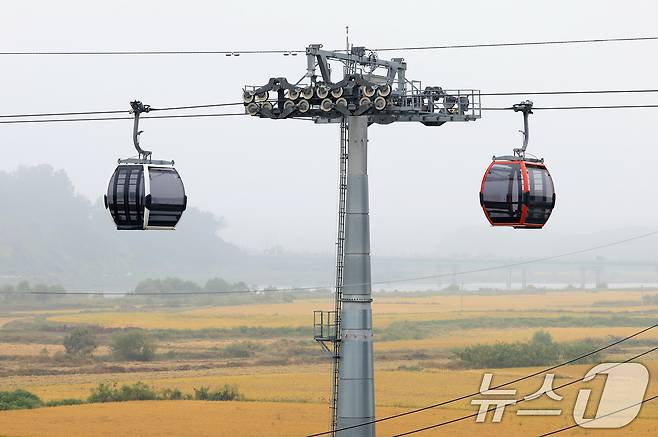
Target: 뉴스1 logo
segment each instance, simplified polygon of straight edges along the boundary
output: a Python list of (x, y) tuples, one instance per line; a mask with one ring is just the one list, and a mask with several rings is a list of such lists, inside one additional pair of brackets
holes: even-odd
[[(620, 428), (632, 422), (639, 414), (644, 396), (649, 382), (649, 373), (644, 365), (637, 363), (602, 363), (589, 370), (582, 381), (587, 382), (593, 380), (598, 374), (607, 376), (595, 415), (590, 418), (584, 418), (592, 390), (588, 389), (580, 389), (573, 409), (573, 418), (577, 425), (583, 428), (598, 429), (611, 429)], [(496, 423), (501, 422), (506, 406), (515, 404), (521, 400), (514, 399), (475, 399), (471, 401), (471, 405), (479, 405), (478, 413), (476, 419), (476, 423), (485, 423), (488, 411), (493, 411), (491, 422)], [(554, 374), (546, 374), (542, 386), (534, 393), (524, 396), (522, 400), (526, 402), (538, 399), (544, 395), (554, 401), (560, 401), (564, 398), (553, 390)], [(517, 389), (490, 389), (493, 374), (487, 372), (483, 377), (480, 388), (480, 394), (487, 396), (516, 396)], [(563, 413), (561, 408), (555, 409), (517, 409), (516, 416), (559, 416)]]

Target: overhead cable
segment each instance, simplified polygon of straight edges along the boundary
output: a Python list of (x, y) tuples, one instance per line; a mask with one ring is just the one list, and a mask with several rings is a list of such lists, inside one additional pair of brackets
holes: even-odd
[[(653, 236), (658, 235), (658, 230), (653, 231), (610, 242), (595, 246), (543, 257), (535, 258), (529, 260), (488, 267), (460, 271), (456, 272), (388, 280), (374, 281), (366, 283), (348, 284), (351, 286), (374, 285), (379, 285), (409, 282), (446, 277), (458, 276), (493, 271), (548, 261), (598, 250), (619, 245)], [(47, 295), (66, 295), (70, 296), (81, 295), (120, 295), (133, 296), (154, 295), (159, 296), (168, 295), (221, 294), (229, 292), (199, 291), (171, 292), (158, 293), (158, 292), (150, 294), (144, 293), (135, 294), (131, 293), (101, 292), (45, 292), (28, 292), (32, 294)], [(253, 293), (267, 291), (310, 291), (322, 289), (330, 289), (334, 287), (333, 283), (332, 285), (298, 287), (286, 288), (274, 290), (235, 290), (230, 292), (231, 294), (242, 293)], [(8, 292), (0, 291), (0, 294), (12, 294), (15, 292)]]
[[(504, 387), (544, 374), (548, 372), (583, 359), (601, 352), (631, 339), (656, 328), (658, 324), (655, 324), (623, 338), (580, 356), (571, 359), (552, 366), (526, 375), (495, 386), (490, 388), (490, 391)], [(478, 391), (433, 404), (366, 422), (342, 428), (336, 429), (335, 432), (343, 431), (373, 424), (415, 414), (459, 401), (465, 400), (482, 394)], [(426, 427), (416, 429), (400, 435), (405, 435), (423, 431), (445, 425), (476, 416), (477, 414), (464, 416), (459, 418)], [(327, 431), (308, 435), (305, 437), (317, 437), (330, 434), (335, 431)], [(628, 360), (630, 361), (655, 351), (658, 347), (656, 347)], [(575, 380), (572, 384), (580, 380)]]
[[(45, 51), (41, 50), (13, 51), (0, 51), (0, 55), (5, 56), (93, 56), (106, 55), (117, 56), (170, 55), (221, 55), (230, 56), (274, 54), (290, 55), (294, 56), (306, 53), (306, 50), (294, 50), (95, 50), (73, 51)], [(382, 47), (371, 49), (375, 51), (407, 51), (452, 49), (483, 48), (551, 45), (584, 44), (620, 42), (634, 42), (658, 40), (658, 36), (645, 36), (643, 37), (618, 37), (583, 39), (553, 40), (513, 42), (487, 43), (459, 44), (412, 46), (388, 47)]]
[(386, 47), (371, 49), (374, 51), (408, 51), (429, 50), (452, 49), (477, 48), (509, 47), (522, 46), (556, 45), (575, 44), (607, 43), (614, 42), (630, 42), (658, 40), (658, 36), (648, 36), (646, 37), (619, 37), (607, 38), (585, 39), (553, 40), (514, 42), (488, 43), (464, 44), (436, 45), (426, 46), (414, 46)]
[[(513, 96), (536, 95), (566, 95), (589, 94), (608, 94), (631, 93), (635, 94), (646, 93), (657, 93), (658, 89), (616, 89), (614, 90), (571, 90), (563, 91), (499, 92), (488, 92), (478, 94), (481, 96)], [(63, 116), (94, 115), (129, 113), (130, 109), (122, 110), (113, 109), (113, 110), (74, 111), (58, 112), (24, 113), (14, 114), (0, 114), (0, 119), (7, 118), (29, 118)], [(627, 105), (619, 104), (614, 105), (572, 106), (533, 107), (533, 110), (555, 110), (578, 109), (620, 109), (643, 108), (653, 108), (658, 107), (658, 104), (631, 104)], [(182, 110), (210, 108), (216, 107), (239, 106), (243, 105), (243, 102), (221, 102), (217, 103), (179, 106), (159, 107), (151, 107), (149, 111), (159, 111)], [(482, 110), (512, 110), (514, 107), (483, 107)], [(103, 118), (96, 118), (83, 121), (104, 120)]]
[[(401, 437), (422, 432), (444, 426), (478, 416), (481, 413), (477, 412), (477, 413), (461, 416), (457, 418), (431, 425), (397, 434), (392, 437)], [(630, 362), (658, 350), (658, 347), (654, 347), (619, 363), (614, 363), (606, 369), (597, 373), (603, 374), (607, 371), (622, 364)], [(579, 378), (552, 388), (554, 391), (583, 381), (583, 379)], [(542, 434), (543, 437), (570, 429), (578, 425), (573, 425), (575, 426), (560, 429), (546, 434)], [(515, 405), (528, 400), (525, 397), (514, 401), (514, 405)], [(621, 412), (638, 404), (635, 404), (619, 410)], [(486, 410), (486, 412), (490, 412), (496, 410), (497, 407), (495, 407)], [(654, 398), (646, 399), (643, 402), (651, 400)]]

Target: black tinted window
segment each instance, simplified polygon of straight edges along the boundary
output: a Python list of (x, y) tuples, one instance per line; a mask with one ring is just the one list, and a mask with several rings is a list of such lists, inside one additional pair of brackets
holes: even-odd
[(528, 173), (529, 191), (529, 205), (538, 204), (552, 204), (553, 200), (554, 190), (552, 179), (547, 169), (539, 167), (528, 166), (527, 169)]
[(117, 167), (110, 181), (108, 188), (108, 208), (116, 224), (119, 229), (138, 229), (142, 227), (144, 200), (143, 168), (139, 165), (121, 165)]
[(552, 179), (548, 171), (541, 167), (527, 166), (529, 187), (528, 210), (528, 214), (526, 219), (526, 223), (535, 224), (545, 224), (550, 216), (554, 205), (554, 188)]
[(492, 221), (501, 223), (508, 222), (514, 222), (520, 220), (522, 199), (523, 195), (523, 181), (522, 181), (520, 164), (494, 164), (488, 172), (485, 178), (482, 195), (482, 204), (489, 214)]
[(152, 205), (175, 205), (182, 206), (185, 202), (185, 193), (183, 183), (175, 169), (171, 168), (150, 168), (149, 170), (151, 199)]

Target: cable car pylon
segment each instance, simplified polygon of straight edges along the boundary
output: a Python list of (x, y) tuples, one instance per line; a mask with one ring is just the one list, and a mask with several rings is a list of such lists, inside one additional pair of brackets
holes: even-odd
[[(409, 81), (406, 77), (406, 64), (402, 58), (382, 60), (373, 51), (353, 46), (341, 51), (325, 51), (319, 43), (306, 47), (307, 66), (305, 75), (298, 82), (290, 82), (284, 77), (273, 77), (263, 86), (244, 86), (242, 96), (246, 113), (255, 117), (279, 120), (295, 118), (311, 119), (316, 123), (341, 123), (341, 155), (340, 164), (335, 309), (314, 311), (314, 337), (333, 360), (331, 417), (332, 435), (340, 437), (375, 437), (375, 414), (371, 276), (367, 157), (369, 125), (399, 122), (418, 122), (428, 126), (440, 126), (448, 122), (461, 122), (477, 120), (481, 117), (480, 90), (446, 90), (437, 86), (422, 87), (421, 81)], [(343, 68), (343, 78), (332, 82), (330, 61)]]

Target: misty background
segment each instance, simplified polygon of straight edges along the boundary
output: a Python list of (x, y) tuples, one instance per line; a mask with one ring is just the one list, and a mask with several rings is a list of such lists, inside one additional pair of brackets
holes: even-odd
[[(134, 155), (131, 120), (117, 121), (0, 125), (0, 206), (0, 275), (8, 282), (20, 277), (46, 278), (80, 288), (129, 286), (142, 278), (167, 275), (200, 278), (221, 275), (229, 280), (278, 285), (331, 284), (335, 241), (339, 128), (298, 121), (275, 121), (244, 117), (143, 120), (141, 142), (158, 159), (174, 159), (186, 186), (190, 207), (175, 232), (117, 233), (100, 200), (118, 159)], [(529, 152), (544, 157), (556, 184), (557, 204), (549, 223), (541, 232), (491, 228), (483, 217), (477, 195), (484, 170), (493, 154), (506, 154), (521, 143), (522, 117), (510, 111), (485, 111), (481, 120), (432, 128), (408, 122), (369, 128), (370, 213), (374, 280), (409, 277), (472, 268), (465, 260), (493, 261), (528, 259), (604, 244), (657, 229), (656, 172), (658, 161), (655, 132), (658, 109), (625, 110), (537, 111), (531, 116)], [(344, 26), (349, 25), (352, 44), (379, 47), (598, 38), (655, 35), (656, 3), (648, 1), (560, 1), (527, 3), (519, 1), (471, 1), (468, 15), (458, 3), (412, 1), (374, 7), (359, 3), (336, 1), (327, 8), (314, 8), (307, 2), (286, 2), (287, 8), (262, 7), (261, 3), (144, 1), (140, 2), (26, 1), (5, 4), (0, 19), (1, 51), (112, 50), (197, 50), (302, 49), (310, 43), (323, 43), (326, 49), (344, 48)], [(130, 100), (138, 99), (155, 107), (240, 101), (243, 84), (263, 84), (273, 75), (296, 80), (305, 73), (305, 57), (274, 55), (185, 55), (177, 56), (0, 56), (0, 114), (128, 109)], [(403, 56), (408, 64), (407, 78), (446, 88), (476, 88), (483, 92), (657, 88), (656, 41), (645, 42), (394, 52), (381, 52), (380, 57)], [(657, 236), (575, 257), (574, 262), (602, 259), (646, 264), (637, 280), (656, 283)], [(527, 96), (538, 106), (658, 103), (657, 94), (590, 96)], [(525, 97), (482, 97), (483, 107), (509, 106)], [(501, 280), (495, 274), (479, 280)]]

